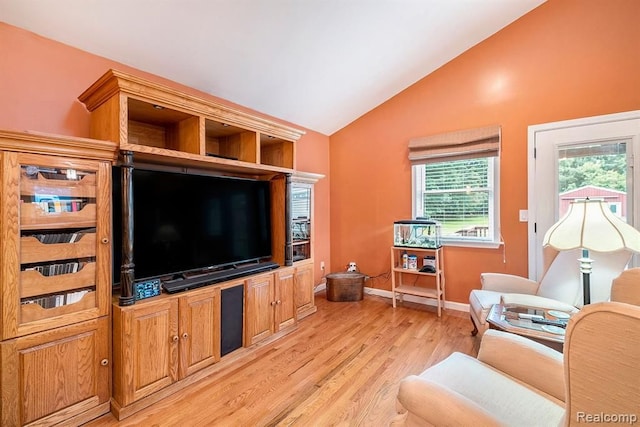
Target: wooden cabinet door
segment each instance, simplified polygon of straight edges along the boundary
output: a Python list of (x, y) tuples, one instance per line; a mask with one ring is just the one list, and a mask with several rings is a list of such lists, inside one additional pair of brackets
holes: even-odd
[(126, 307), (113, 306), (113, 312), (114, 398), (122, 408), (169, 385), (178, 379), (179, 338), (178, 333), (178, 299), (170, 297), (154, 301), (140, 302), (135, 305)]
[(296, 266), (295, 281), (295, 305), (298, 319), (315, 312), (316, 310), (314, 299), (313, 267), (313, 263), (309, 263)]
[(179, 298), (179, 317), (180, 355), (179, 378), (181, 379), (205, 367), (216, 363), (220, 358), (220, 288), (206, 288), (191, 292), (187, 295)]
[(295, 325), (296, 320), (296, 311), (294, 293), (294, 278), (295, 268), (291, 267), (290, 268), (278, 269), (275, 274), (275, 299), (276, 303), (275, 308), (275, 330), (276, 332), (287, 327)]
[(274, 311), (275, 302), (273, 274), (264, 274), (248, 279), (245, 287), (246, 291), (245, 332), (245, 347), (253, 344), (273, 334), (274, 332)]
[(19, 338), (0, 343), (2, 367), (0, 376), (2, 401), (0, 425), (5, 426), (23, 425), (35, 422), (39, 425), (53, 425), (64, 421), (70, 424), (78, 425), (109, 411), (110, 387), (109, 317), (101, 318)]

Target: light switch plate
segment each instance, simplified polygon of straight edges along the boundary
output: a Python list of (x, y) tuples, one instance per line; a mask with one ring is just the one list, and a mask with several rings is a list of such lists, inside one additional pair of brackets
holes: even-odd
[(522, 222), (528, 222), (528, 210), (520, 210), (519, 213), (519, 221)]

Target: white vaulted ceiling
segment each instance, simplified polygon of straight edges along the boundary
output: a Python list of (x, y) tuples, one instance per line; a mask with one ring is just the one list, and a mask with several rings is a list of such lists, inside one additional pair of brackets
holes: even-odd
[(261, 112), (325, 134), (330, 135), (541, 4), (545, 0), (57, 0), (0, 0), (0, 21), (23, 28), (43, 36), (175, 81)]

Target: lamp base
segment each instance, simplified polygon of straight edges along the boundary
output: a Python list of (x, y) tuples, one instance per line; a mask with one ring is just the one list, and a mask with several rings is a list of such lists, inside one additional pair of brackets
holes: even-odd
[(580, 270), (583, 276), (583, 305), (587, 305), (590, 304), (590, 275), (592, 270), (592, 266), (593, 260), (589, 258), (588, 251), (583, 249), (583, 257), (577, 260), (580, 262)]

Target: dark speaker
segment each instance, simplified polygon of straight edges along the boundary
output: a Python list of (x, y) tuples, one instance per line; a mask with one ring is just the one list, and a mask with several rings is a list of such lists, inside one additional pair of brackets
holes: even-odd
[(244, 294), (244, 286), (241, 285), (221, 290), (221, 357), (243, 346), (243, 316)]

